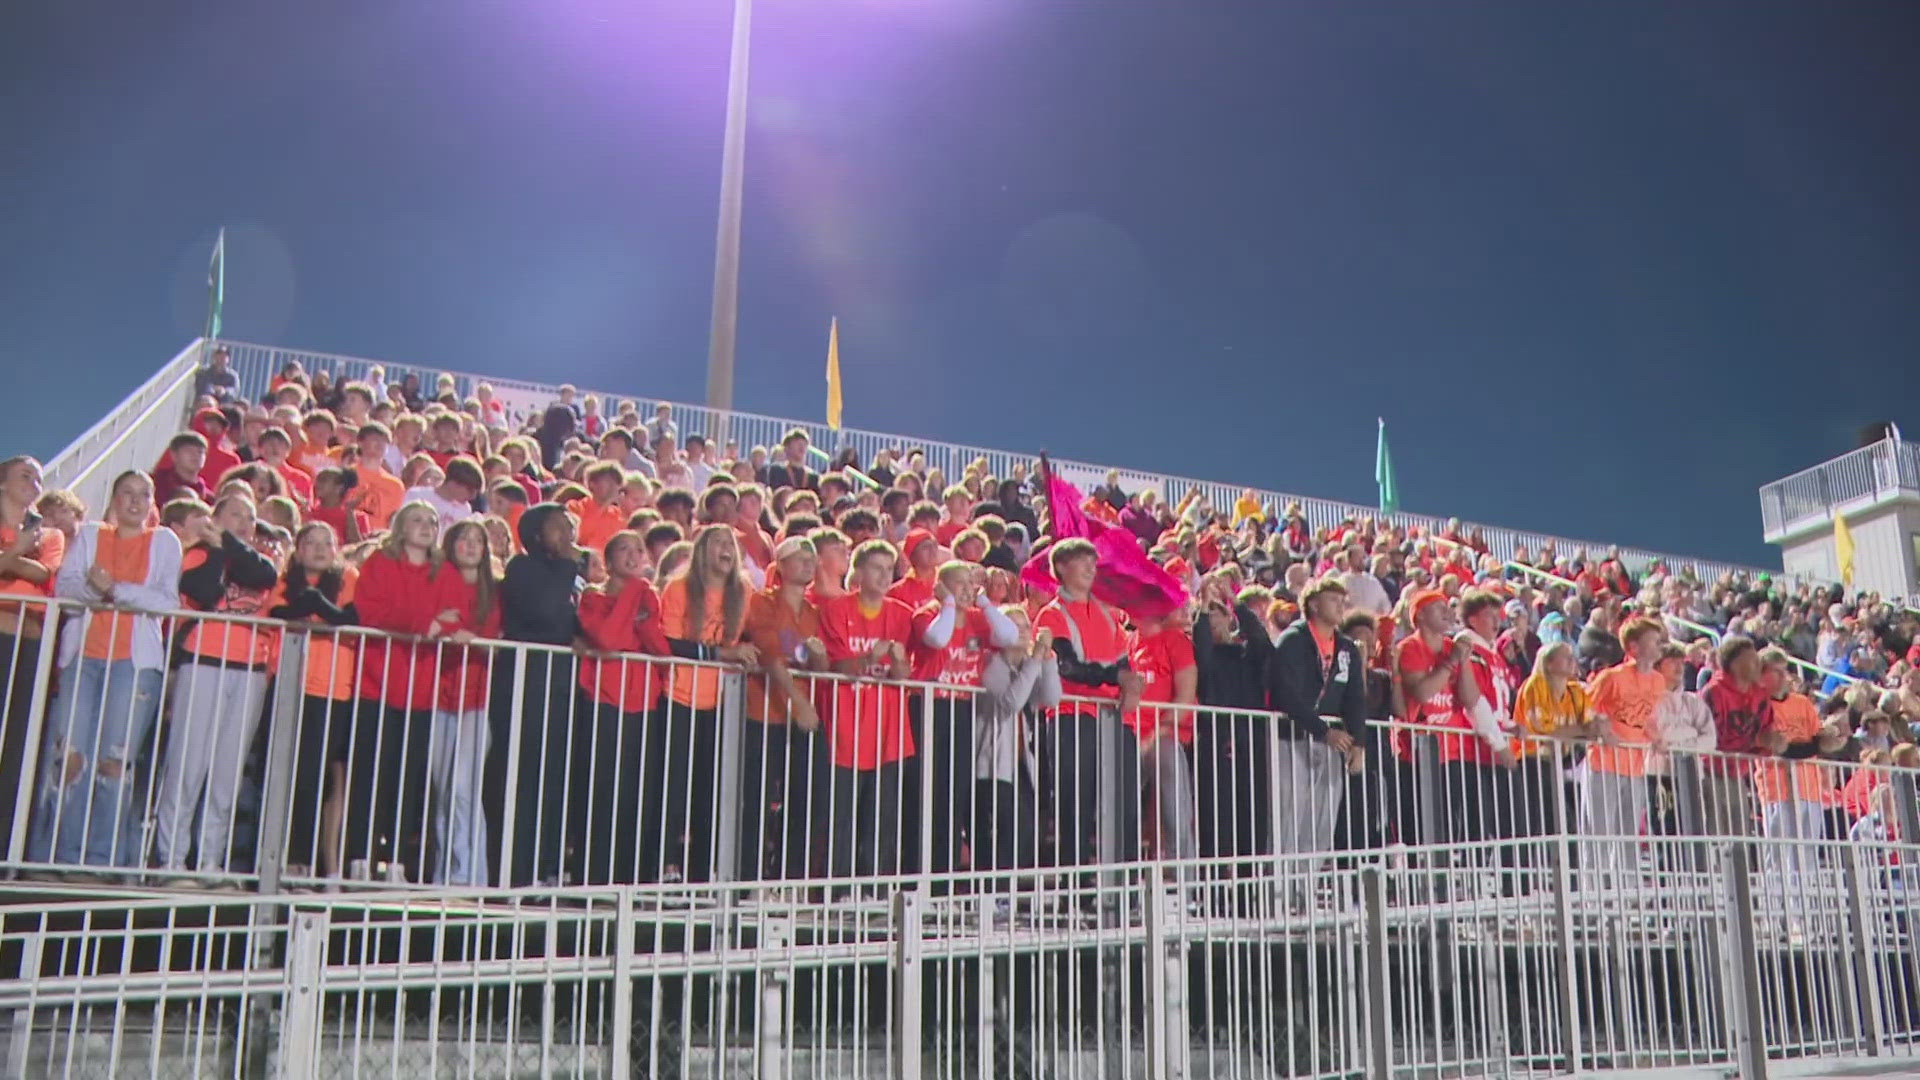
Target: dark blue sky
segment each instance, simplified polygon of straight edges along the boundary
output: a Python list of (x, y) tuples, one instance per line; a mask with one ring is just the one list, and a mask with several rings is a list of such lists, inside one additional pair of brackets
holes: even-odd
[[(1919, 431), (1920, 7), (1903, 3), (1283, 3), (1276, 0), (758, 0), (737, 407), (817, 418), (826, 319), (842, 319), (847, 423), (1369, 502), (1375, 415), (1387, 417), (1407, 509), (1777, 565), (1759, 536), (1756, 485), (1849, 447), (1857, 424), (1890, 414)], [(218, 225), (230, 227), (228, 330), (233, 337), (702, 400), (727, 35), (724, 0), (258, 4), (154, 2), (15, 5), (0, 52), (0, 358), (36, 397), (14, 402), (13, 447), (51, 453), (198, 331), (205, 252)]]

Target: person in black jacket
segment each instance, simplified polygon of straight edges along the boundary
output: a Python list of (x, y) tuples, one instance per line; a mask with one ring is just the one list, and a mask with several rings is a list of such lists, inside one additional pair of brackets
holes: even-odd
[[(541, 503), (527, 510), (517, 526), (523, 552), (508, 561), (500, 591), (503, 639), (547, 647), (526, 649), (521, 704), (518, 774), (510, 779), (504, 775), (506, 754), (489, 754), (487, 821), (505, 821), (500, 811), (509, 779), (515, 800), (511, 885), (526, 885), (558, 881), (567, 833), (580, 831), (579, 822), (565, 822), (571, 748), (590, 744), (592, 708), (575, 704), (576, 658), (572, 651), (580, 637), (577, 602), (586, 574), (586, 558), (575, 546), (575, 522), (559, 503)], [(493, 746), (511, 746), (515, 682), (520, 658), (508, 655), (496, 660), (490, 704)]]
[(1218, 709), (1202, 709), (1197, 717), (1195, 754), (1202, 854), (1208, 857), (1243, 856), (1272, 853), (1272, 831), (1270, 767), (1271, 722), (1258, 712), (1267, 708), (1265, 677), (1273, 642), (1253, 605), (1271, 603), (1266, 589), (1244, 589), (1238, 598), (1230, 594), (1231, 584), (1225, 577), (1211, 577), (1200, 586), (1199, 609), (1192, 632), (1199, 677), (1199, 702)]
[(292, 622), (282, 648), (298, 648), (306, 636), (291, 631), (316, 630), (307, 641), (307, 679), (297, 733), (286, 872), (292, 876), (338, 876), (337, 836), (331, 844), (322, 838), (321, 819), (333, 764), (346, 765), (356, 706), (354, 655), (329, 628), (355, 625), (358, 618), (350, 601), (342, 605), (349, 572), (340, 559), (339, 545), (332, 526), (324, 521), (310, 521), (296, 534), (293, 553), (268, 616)]
[(1338, 630), (1347, 605), (1346, 588), (1329, 574), (1306, 586), (1301, 599), (1302, 616), (1279, 635), (1267, 668), (1269, 705), (1277, 713), (1276, 846), (1281, 854), (1331, 851), (1335, 826), (1345, 791), (1348, 758), (1355, 748), (1355, 733), (1365, 733), (1367, 690), (1362, 658), (1353, 641)]

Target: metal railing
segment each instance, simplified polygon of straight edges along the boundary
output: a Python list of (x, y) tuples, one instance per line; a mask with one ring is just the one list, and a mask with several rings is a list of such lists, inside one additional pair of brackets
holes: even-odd
[(104, 509), (113, 478), (128, 469), (150, 470), (164, 454), (169, 440), (185, 428), (193, 402), (192, 389), (202, 355), (198, 338), (185, 347), (147, 381), (47, 463), (44, 470), (45, 487), (72, 489), (94, 513)]
[[(1110, 701), (1064, 698), (1058, 712), (1005, 712), (973, 687), (800, 674), (796, 691), (723, 665), (504, 642), (429, 640), (232, 615), (151, 613), (196, 624), (186, 651), (243, 657), (240, 694), (209, 696), (199, 662), (161, 663), (146, 693), (114, 694), (112, 672), (94, 680), (27, 634), (12, 636), (3, 736), (28, 754), (6, 865), (35, 877), (0, 886), (5, 1075), (333, 1075), (1374, 1076), (1736, 1068), (1759, 1077), (1778, 1059), (1914, 1056), (1920, 1032), (1909, 869), (1920, 855), (1914, 770), (1718, 753), (1615, 731), (1604, 743), (1383, 723), (1358, 734), (1363, 753), (1340, 755), (1264, 711), (1149, 703), (1130, 725)], [(123, 769), (62, 772), (80, 727), (125, 709)], [(104, 842), (112, 866), (27, 856), (31, 835)], [(111, 612), (55, 602), (79, 637)], [(118, 622), (92, 640), (113, 656)]]
[[(735, 440), (743, 453), (755, 446), (776, 447), (789, 429), (802, 429), (817, 446), (855, 449), (863, 462), (871, 462), (880, 450), (922, 449), (929, 465), (956, 482), (970, 462), (984, 458), (989, 475), (1007, 479), (1016, 466), (1030, 466), (1037, 455), (1032, 451), (1007, 451), (848, 428), (836, 432), (821, 423), (735, 412), (721, 415), (701, 406), (665, 402), (633, 394), (602, 394), (609, 407), (622, 397), (638, 400), (645, 418), (654, 404), (669, 404), (680, 432), (700, 432), (720, 446)], [(363, 379), (372, 368), (380, 367), (392, 382), (414, 374), (430, 394), (439, 374), (451, 374), (463, 399), (484, 381), (502, 395), (543, 405), (556, 399), (557, 385), (453, 372), (440, 368), (304, 351), (242, 342), (228, 342), (243, 395), (257, 401), (286, 363), (298, 360), (308, 372), (326, 370), (336, 379)], [(1368, 517), (1434, 533), (1445, 526), (1447, 519), (1407, 513), (1384, 514), (1372, 507), (1256, 489), (1259, 502), (1279, 509), (1296, 502), (1312, 528), (1337, 526), (1344, 518)], [(1153, 489), (1174, 503), (1192, 489), (1200, 490), (1211, 507), (1230, 511), (1245, 487), (1127, 469), (1115, 469), (1125, 490)], [(1494, 526), (1466, 525), (1483, 533), (1491, 554), (1506, 562), (1520, 546), (1536, 553), (1549, 544), (1566, 556), (1585, 549), (1598, 559), (1610, 545)], [(1709, 560), (1622, 547), (1621, 557), (1638, 572), (1660, 560), (1676, 571), (1690, 565), (1702, 581), (1730, 573), (1750, 576), (1767, 571)], [(1062, 474), (1082, 484), (1101, 483), (1108, 466), (1054, 458)]]
[(1864, 499), (1879, 499), (1901, 494), (1920, 497), (1920, 444), (1887, 438), (1760, 487), (1764, 531), (1769, 540), (1831, 520), (1834, 509)]

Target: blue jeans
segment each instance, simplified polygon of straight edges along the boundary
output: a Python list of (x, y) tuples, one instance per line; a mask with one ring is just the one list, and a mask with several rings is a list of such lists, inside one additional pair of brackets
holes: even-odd
[(162, 672), (157, 669), (136, 669), (132, 661), (82, 658), (64, 670), (59, 691), (48, 709), (40, 778), (26, 853), (27, 861), (73, 865), (136, 867), (142, 862), (135, 830), (122, 827), (129, 821), (129, 763), (150, 733), (159, 709)]

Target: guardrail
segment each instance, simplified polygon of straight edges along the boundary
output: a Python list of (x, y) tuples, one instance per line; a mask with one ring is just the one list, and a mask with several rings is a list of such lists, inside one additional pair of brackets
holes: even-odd
[(1887, 438), (1760, 487), (1764, 533), (1770, 540), (1831, 520), (1833, 509), (1863, 499), (1880, 499), (1899, 494), (1920, 497), (1920, 444)]
[[(871, 462), (879, 450), (922, 449), (929, 465), (956, 481), (970, 461), (985, 459), (990, 474), (1006, 479), (1016, 465), (1029, 466), (1038, 455), (1033, 451), (1007, 451), (848, 428), (834, 431), (820, 423), (737, 412), (720, 415), (702, 406), (666, 402), (636, 394), (602, 394), (607, 403), (634, 397), (643, 407), (667, 403), (681, 432), (701, 432), (718, 445), (737, 440), (743, 452), (756, 445), (777, 447), (784, 434), (795, 427), (805, 431), (816, 445), (857, 450), (863, 462)], [(438, 374), (452, 374), (461, 397), (471, 396), (480, 382), (490, 383), (498, 393), (544, 405), (557, 397), (557, 385), (455, 372), (440, 368), (305, 351), (241, 342), (227, 342), (241, 377), (241, 391), (257, 401), (286, 362), (299, 361), (307, 371), (326, 370), (337, 378), (363, 379), (372, 368), (380, 367), (393, 382), (411, 373), (430, 391)], [(1056, 458), (1052, 459), (1063, 474), (1082, 484), (1096, 483), (1113, 470), (1126, 490), (1153, 489), (1175, 502), (1190, 489), (1199, 488), (1212, 507), (1230, 511), (1244, 487)], [(1311, 527), (1333, 527), (1348, 517), (1368, 517), (1435, 533), (1447, 523), (1444, 518), (1405, 513), (1385, 514), (1366, 506), (1256, 489), (1260, 502), (1279, 508), (1298, 502)], [(1518, 546), (1536, 552), (1549, 543), (1563, 555), (1586, 549), (1598, 558), (1610, 545), (1493, 526), (1468, 524), (1483, 533), (1491, 553), (1504, 561), (1512, 558)], [(1690, 565), (1703, 581), (1727, 574), (1780, 573), (1709, 560), (1622, 547), (1622, 558), (1639, 571), (1659, 560), (1673, 569)]]
[(71, 489), (86, 503), (91, 516), (103, 512), (113, 478), (128, 469), (150, 470), (164, 453), (168, 441), (185, 428), (191, 408), (194, 377), (200, 362), (200, 340), (192, 341), (149, 379), (47, 463), (43, 472), (46, 487)]

